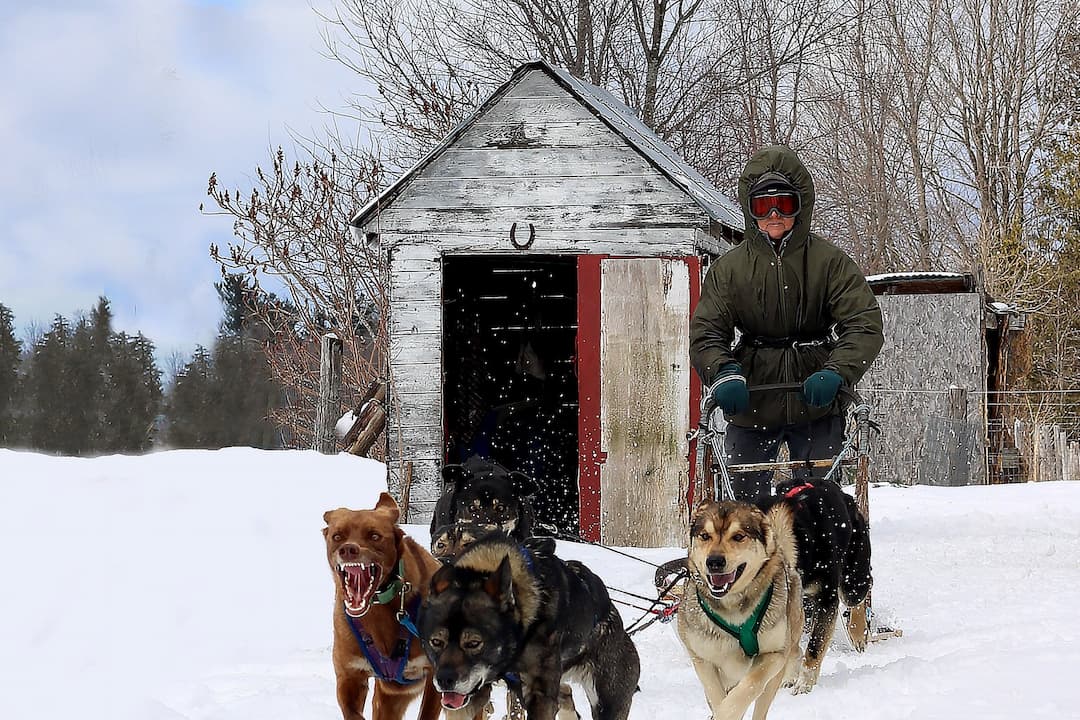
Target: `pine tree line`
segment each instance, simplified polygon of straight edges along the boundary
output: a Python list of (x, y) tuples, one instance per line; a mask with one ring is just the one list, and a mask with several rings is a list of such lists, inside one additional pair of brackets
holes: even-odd
[(109, 299), (101, 297), (89, 316), (79, 316), (73, 321), (59, 315), (39, 338), (22, 343), (15, 337), (13, 312), (0, 303), (0, 446), (75, 456), (143, 452), (156, 447), (197, 448), (248, 446), (271, 449), (284, 446), (287, 440), (268, 418), (284, 401), (283, 391), (272, 379), (263, 349), (265, 333), (250, 310), (255, 302), (266, 302), (238, 276), (229, 276), (216, 286), (226, 314), (212, 348), (197, 347), (190, 361), (176, 369), (166, 392), (154, 357), (155, 345), (141, 333), (134, 335), (114, 331)]

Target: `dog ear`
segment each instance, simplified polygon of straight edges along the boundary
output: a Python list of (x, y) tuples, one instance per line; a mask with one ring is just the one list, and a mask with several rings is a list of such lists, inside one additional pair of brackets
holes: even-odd
[(691, 517), (693, 517), (704, 511), (706, 507), (716, 504), (714, 501), (707, 497), (703, 497), (697, 501), (692, 510)]
[(380, 510), (388, 512), (392, 515), (392, 522), (396, 523), (400, 516), (400, 509), (392, 495), (385, 491), (380, 494), (379, 499), (375, 507), (376, 510)]
[(695, 505), (690, 516), (690, 537), (693, 537), (698, 531), (703, 521), (703, 516), (708, 510), (716, 505), (713, 501), (707, 498), (701, 498)]
[(757, 508), (754, 507), (748, 518), (750, 520), (742, 526), (742, 531), (761, 543), (768, 549), (772, 533), (772, 527), (768, 517)]
[(485, 580), (483, 588), (485, 592), (497, 602), (502, 610), (508, 610), (514, 607), (515, 603), (513, 591), (513, 575), (510, 558), (507, 554), (502, 560), (497, 570)]
[(458, 464), (449, 464), (442, 467), (441, 474), (445, 485), (452, 491), (457, 491), (466, 481), (472, 477), (472, 473), (462, 465)]
[(518, 471), (513, 471), (508, 474), (510, 486), (518, 498), (535, 495), (539, 489), (534, 479), (525, 474)]
[(440, 567), (432, 576), (429, 587), (431, 596), (438, 595), (445, 591), (450, 587), (454, 575), (455, 569), (452, 565), (447, 564)]

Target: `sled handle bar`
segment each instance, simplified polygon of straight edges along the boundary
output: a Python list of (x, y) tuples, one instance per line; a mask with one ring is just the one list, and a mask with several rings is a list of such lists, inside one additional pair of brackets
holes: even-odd
[[(789, 382), (785, 383), (773, 383), (748, 386), (748, 392), (778, 391), (781, 390), (790, 392), (801, 391), (804, 383), (796, 382)], [(838, 395), (842, 395), (853, 404), (858, 405), (862, 403), (862, 399), (854, 389), (846, 385), (841, 385), (838, 391)]]

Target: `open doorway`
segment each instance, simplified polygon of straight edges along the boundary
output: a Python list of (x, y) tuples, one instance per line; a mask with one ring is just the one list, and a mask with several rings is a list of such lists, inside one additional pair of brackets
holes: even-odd
[(443, 264), (444, 390), (445, 462), (460, 462), (475, 453), (532, 477), (539, 487), (534, 505), (539, 521), (576, 534), (578, 523), (577, 459), (578, 453), (578, 387), (574, 364), (577, 327), (577, 264), (574, 256), (445, 256)]

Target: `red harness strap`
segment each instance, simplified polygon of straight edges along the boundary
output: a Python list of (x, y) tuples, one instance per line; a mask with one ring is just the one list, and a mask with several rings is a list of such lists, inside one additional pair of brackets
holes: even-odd
[(791, 499), (795, 497), (805, 490), (812, 489), (814, 487), (811, 483), (807, 482), (789, 489), (784, 495), (784, 499)]

